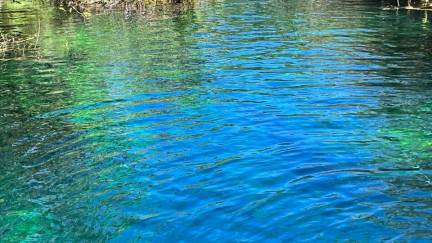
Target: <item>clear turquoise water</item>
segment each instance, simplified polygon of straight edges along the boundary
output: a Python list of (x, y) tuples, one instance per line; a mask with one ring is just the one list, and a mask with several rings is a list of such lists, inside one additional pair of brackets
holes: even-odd
[(432, 37), (431, 20), (422, 12), (382, 11), (380, 3), (369, 1), (330, 1), (270, 0), (259, 1), (223, 0), (205, 2), (191, 9), (172, 11), (140, 17), (109, 14), (94, 16), (85, 21), (58, 10), (41, 8), (36, 4), (6, 4), (0, 11), (0, 28), (3, 32), (34, 33), (41, 26), (37, 47), (22, 54), (7, 54), (0, 62), (0, 236), (4, 242), (27, 241), (141, 241), (145, 242), (318, 241), (432, 241), (432, 165), (432, 88)]

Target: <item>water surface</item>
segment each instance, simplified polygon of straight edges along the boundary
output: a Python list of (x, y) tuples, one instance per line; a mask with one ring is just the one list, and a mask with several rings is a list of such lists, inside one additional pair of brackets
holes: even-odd
[(5, 3), (0, 10), (0, 31), (28, 36), (40, 31), (36, 47), (21, 53), (7, 53), (0, 62), (0, 236), (5, 241), (107, 241), (122, 242), (129, 240), (156, 242), (261, 241), (355, 241), (432, 240), (432, 165), (432, 88), (432, 37), (431, 20), (424, 12), (382, 11), (379, 1), (337, 1), (266, 0), (262, 1), (206, 1), (190, 9), (171, 11), (144, 16), (105, 14), (94, 16), (84, 21), (80, 17), (31, 2)]

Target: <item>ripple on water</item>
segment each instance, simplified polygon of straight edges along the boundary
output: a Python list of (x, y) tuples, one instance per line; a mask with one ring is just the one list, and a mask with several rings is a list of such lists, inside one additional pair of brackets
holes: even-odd
[(431, 64), (429, 56), (430, 23), (422, 13), (380, 11), (380, 4), (361, 1), (289, 1), (269, 0), (248, 2), (235, 1), (208, 3), (190, 10), (151, 19), (133, 16), (128, 19), (116, 14), (95, 16), (84, 22), (54, 10), (46, 12), (34, 7), (6, 4), (0, 11), (0, 30), (28, 32), (37, 27), (40, 16), (42, 29), (36, 54), (0, 61), (0, 169), (0, 237), (8, 241), (76, 240), (81, 241), (232, 241), (324, 241), (341, 240), (362, 241), (431, 240), (430, 222), (431, 192), (430, 148), (431, 144), (429, 86)]

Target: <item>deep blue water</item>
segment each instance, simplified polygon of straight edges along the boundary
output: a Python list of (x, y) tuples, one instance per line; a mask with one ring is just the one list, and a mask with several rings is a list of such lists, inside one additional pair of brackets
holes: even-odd
[(432, 79), (432, 37), (431, 20), (425, 12), (405, 11), (383, 11), (380, 1), (223, 0), (202, 2), (191, 8), (167, 10), (141, 16), (118, 14), (100, 14), (83, 21), (80, 17), (31, 2), (18, 4), (6, 3), (0, 11), (0, 31), (25, 34), (41, 30), (36, 47), (21, 53), (5, 53), (0, 63), (0, 238), (5, 242), (28, 241), (198, 242), (331, 241), (367, 242), (384, 241), (432, 241), (432, 156)]

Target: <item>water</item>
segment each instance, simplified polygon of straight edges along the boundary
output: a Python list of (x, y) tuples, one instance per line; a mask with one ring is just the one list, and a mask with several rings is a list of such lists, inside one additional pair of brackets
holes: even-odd
[(0, 12), (0, 30), (26, 36), (40, 31), (36, 47), (3, 56), (0, 65), (0, 237), (4, 242), (27, 241), (105, 241), (122, 242), (128, 240), (157, 242), (258, 241), (367, 241), (432, 240), (432, 165), (432, 88), (432, 38), (431, 19), (423, 12), (381, 11), (381, 3), (370, 1), (233, 0), (204, 2), (191, 9), (166, 11), (141, 17), (118, 14), (101, 14), (84, 21), (77, 16), (31, 2), (15, 3), (5, 2)]

